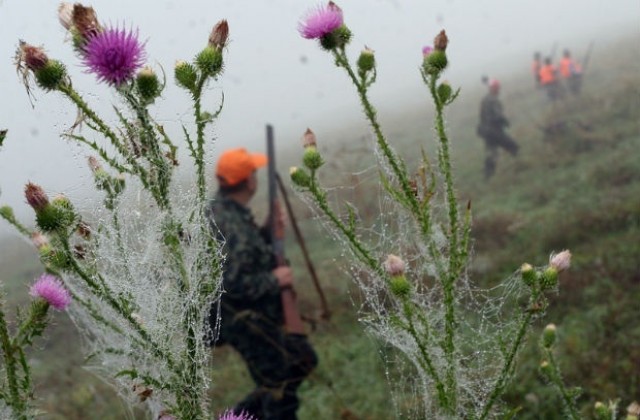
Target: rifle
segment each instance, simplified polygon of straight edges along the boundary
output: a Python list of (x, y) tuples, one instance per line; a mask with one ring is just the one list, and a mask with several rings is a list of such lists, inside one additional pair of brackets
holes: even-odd
[(582, 73), (584, 74), (589, 63), (590, 58), (593, 50), (594, 44), (595, 41), (591, 41), (586, 52), (581, 64), (582, 64)]
[[(273, 251), (275, 255), (278, 266), (286, 265), (286, 261), (284, 253), (284, 240), (276, 235), (276, 228), (274, 219), (277, 203), (277, 176), (275, 162), (274, 140), (273, 127), (267, 123), (266, 129), (268, 164), (268, 183), (270, 231)], [(281, 297), (285, 327), (286, 331), (291, 334), (305, 334), (305, 328), (300, 314), (297, 307), (297, 300), (295, 292), (293, 288), (285, 288), (281, 290)]]
[[(284, 200), (288, 215), (303, 256), (313, 283), (320, 299), (321, 309), (320, 317), (325, 320), (329, 320), (331, 316), (331, 313), (328, 307), (327, 300), (321, 287), (313, 264), (311, 260), (303, 237), (297, 222), (284, 185), (280, 176), (276, 172), (276, 175), (278, 186)], [(311, 326), (315, 325), (313, 322)]]

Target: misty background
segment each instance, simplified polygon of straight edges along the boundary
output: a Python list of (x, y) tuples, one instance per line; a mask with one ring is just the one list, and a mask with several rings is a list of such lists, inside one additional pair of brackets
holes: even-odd
[[(212, 26), (221, 19), (229, 20), (230, 42), (225, 55), (225, 72), (217, 83), (211, 84), (206, 101), (209, 110), (217, 109), (222, 92), (225, 98), (224, 108), (214, 128), (215, 146), (212, 161), (226, 148), (243, 146), (258, 151), (264, 149), (264, 124), (274, 124), (278, 149), (298, 147), (301, 134), (310, 126), (321, 139), (330, 137), (333, 130), (362, 119), (357, 95), (342, 71), (335, 68), (332, 58), (313, 41), (302, 39), (297, 32), (298, 20), (319, 2), (307, 0), (148, 1), (98, 0), (84, 4), (94, 6), (101, 22), (139, 29), (140, 37), (146, 41), (147, 61), (159, 74), (163, 68), (167, 76), (167, 88), (152, 112), (178, 140), (181, 122), (190, 126), (191, 110), (188, 95), (175, 87), (172, 78), (175, 59), (189, 60), (205, 46)], [(445, 28), (450, 40), (448, 54), (451, 65), (444, 77), (463, 89), (477, 87), (483, 74), (500, 79), (515, 72), (529, 72), (533, 51), (549, 54), (556, 43), (556, 60), (566, 47), (580, 60), (593, 40), (596, 51), (621, 37), (636, 36), (640, 50), (640, 2), (636, 0), (518, 0), (433, 0), (345, 0), (338, 3), (354, 36), (348, 50), (354, 59), (365, 45), (375, 51), (378, 65), (378, 80), (370, 94), (380, 112), (400, 112), (407, 107), (428, 106), (428, 98), (418, 68), (421, 63), (421, 47), (429, 45), (439, 30)], [(0, 155), (0, 205), (11, 205), (24, 223), (33, 220), (23, 197), (23, 186), (28, 180), (40, 184), (50, 194), (63, 192), (75, 201), (94, 195), (92, 176), (86, 166), (87, 151), (58, 136), (75, 121), (76, 109), (58, 94), (46, 94), (35, 87), (34, 109), (16, 73), (13, 58), (19, 39), (45, 47), (49, 56), (65, 62), (77, 89), (85, 94), (96, 110), (108, 113), (117, 100), (104, 85), (96, 85), (94, 76), (84, 73), (57, 18), (58, 1), (0, 0), (0, 129), (10, 130)], [(13, 230), (6, 223), (0, 223), (0, 239)], [(185, 149), (178, 156), (185, 159)]]

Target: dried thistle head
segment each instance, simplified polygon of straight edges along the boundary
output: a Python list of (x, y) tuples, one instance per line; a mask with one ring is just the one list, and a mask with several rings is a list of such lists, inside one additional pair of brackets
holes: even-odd
[(73, 5), (72, 18), (72, 23), (79, 33), (84, 39), (88, 38), (100, 32), (103, 29), (98, 21), (96, 13), (92, 7), (86, 7), (78, 3)]
[(317, 145), (317, 139), (315, 133), (309, 128), (307, 128), (307, 129), (303, 135), (303, 146), (305, 149), (309, 147), (316, 147)]
[(222, 50), (225, 46), (227, 42), (228, 38), (229, 32), (228, 22), (223, 19), (216, 24), (213, 28), (210, 34), (208, 42), (210, 46), (219, 49), (217, 50)]
[(434, 48), (435, 50), (444, 51), (446, 50), (448, 43), (448, 38), (445, 32), (445, 30), (441, 30), (439, 34), (435, 37), (434, 42)]
[(65, 2), (61, 2), (58, 8), (58, 18), (61, 25), (67, 30), (69, 30), (73, 24), (73, 15), (74, 5), (70, 3)]

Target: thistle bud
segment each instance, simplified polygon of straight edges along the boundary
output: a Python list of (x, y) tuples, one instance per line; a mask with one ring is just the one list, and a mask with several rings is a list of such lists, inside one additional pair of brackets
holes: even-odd
[(72, 207), (71, 200), (63, 194), (56, 194), (53, 198), (51, 203), (62, 208), (71, 209)]
[(205, 76), (209, 77), (217, 75), (221, 71), (223, 64), (223, 59), (222, 52), (216, 48), (208, 45), (196, 56), (196, 64), (197, 66)]
[(31, 234), (31, 240), (33, 245), (39, 250), (43, 248), (44, 247), (49, 245), (49, 242), (46, 236), (41, 233), (36, 231)]
[(549, 262), (549, 266), (552, 267), (559, 272), (566, 270), (570, 267), (571, 259), (571, 253), (569, 250), (565, 250), (557, 254), (553, 253), (551, 254)]
[(554, 288), (558, 283), (558, 271), (554, 268), (550, 266), (543, 271), (540, 279), (540, 283), (542, 290), (546, 290)]
[(404, 275), (400, 276), (392, 277), (389, 284), (390, 289), (392, 294), (400, 298), (405, 298), (409, 296), (411, 291), (411, 287), (409, 283)]
[(64, 227), (68, 221), (67, 212), (58, 206), (48, 205), (42, 209), (36, 212), (36, 222), (38, 227), (45, 232), (52, 232)]
[(9, 206), (4, 206), (0, 207), (0, 216), (4, 218), (9, 221), (11, 221), (15, 220), (15, 215), (12, 208)]
[(136, 88), (139, 95), (143, 100), (148, 101), (152, 101), (159, 96), (161, 91), (159, 79), (151, 67), (146, 66), (136, 75)]
[(452, 89), (449, 83), (445, 81), (439, 85), (437, 89), (437, 93), (440, 100), (443, 104), (447, 102), (450, 98), (452, 93)]
[(399, 257), (393, 254), (389, 254), (383, 264), (385, 271), (392, 277), (403, 276), (405, 272), (405, 262)]
[(65, 2), (61, 2), (58, 8), (58, 17), (60, 24), (66, 29), (64, 30), (69, 30), (73, 24), (73, 15), (74, 5), (70, 3)]
[(303, 146), (305, 149), (309, 147), (316, 147), (317, 145), (317, 139), (314, 132), (309, 128), (307, 128), (307, 129), (303, 135), (302, 142), (303, 140)]
[(435, 37), (434, 42), (434, 48), (436, 51), (440, 51), (444, 52), (446, 49), (448, 45), (448, 38), (445, 32), (445, 30), (441, 30), (439, 34)]
[(338, 47), (343, 47), (350, 43), (352, 37), (352, 33), (350, 29), (345, 25), (344, 24), (334, 31), (334, 32), (337, 36)]
[(19, 49), (19, 59), (25, 64), (27, 68), (35, 72), (36, 71), (44, 67), (48, 63), (49, 59), (45, 52), (43, 48), (34, 46), (21, 41)]
[(312, 170), (316, 170), (320, 168), (324, 163), (321, 155), (314, 146), (307, 146), (303, 154), (303, 163), (308, 169)]
[(25, 186), (25, 196), (28, 204), (37, 212), (42, 210), (49, 205), (49, 201), (47, 196), (43, 189), (39, 186), (30, 182)]
[(98, 170), (103, 170), (102, 166), (98, 160), (95, 156), (90, 156), (86, 159), (88, 160), (88, 165), (94, 175)]
[(46, 65), (34, 72), (37, 83), (42, 88), (46, 90), (54, 90), (58, 88), (64, 80), (66, 75), (66, 68), (63, 63), (57, 60), (49, 60)]
[(48, 204), (40, 210), (36, 210), (36, 220), (37, 224), (43, 231), (48, 232), (60, 229), (65, 229), (72, 225), (76, 219), (76, 215), (73, 206), (67, 197), (61, 194), (60, 194), (53, 198), (50, 204)]
[(208, 44), (212, 47), (221, 50), (225, 47), (228, 37), (229, 33), (229, 29), (228, 24), (226, 20), (221, 20), (214, 26), (209, 37)]
[(521, 266), (520, 270), (523, 282), (529, 287), (533, 287), (536, 282), (538, 276), (536, 271), (529, 263), (525, 263)]
[(92, 231), (91, 226), (87, 223), (83, 221), (80, 221), (77, 226), (76, 231), (83, 239), (90, 239)]
[(372, 70), (375, 66), (375, 58), (374, 51), (365, 46), (360, 55), (357, 62), (358, 68), (361, 73), (366, 73)]
[(436, 49), (424, 58), (423, 65), (425, 72), (432, 75), (436, 75), (446, 68), (448, 61), (445, 51), (438, 50)]
[(347, 26), (343, 24), (328, 34), (324, 35), (320, 38), (320, 44), (322, 48), (328, 51), (332, 51), (336, 48), (340, 48), (346, 46), (350, 41), (352, 37), (352, 33)]
[(309, 175), (302, 169), (295, 167), (291, 167), (289, 171), (290, 177), (293, 183), (298, 186), (305, 188), (309, 187), (311, 180)]
[(549, 349), (552, 347), (556, 340), (556, 328), (555, 324), (549, 324), (544, 328), (542, 336), (542, 342), (543, 346), (547, 349)]
[(545, 361), (542, 361), (539, 367), (540, 371), (545, 377), (550, 378), (552, 374), (553, 370), (552, 366), (550, 365), (548, 361), (544, 360)]
[(634, 401), (626, 408), (627, 412), (627, 416), (625, 420), (637, 420), (640, 416), (640, 404), (637, 403), (639, 402)]
[(76, 2), (73, 7), (72, 16), (72, 23), (77, 31), (79, 36), (83, 42), (87, 40), (90, 37), (102, 31), (102, 28), (98, 21), (96, 13), (92, 7), (86, 7)]
[(595, 415), (598, 420), (610, 420), (612, 417), (612, 413), (610, 407), (603, 403), (599, 401), (595, 403), (594, 407)]
[(177, 84), (182, 87), (191, 91), (195, 90), (195, 86), (197, 79), (197, 75), (196, 70), (193, 65), (184, 61), (177, 61), (174, 70), (174, 74)]

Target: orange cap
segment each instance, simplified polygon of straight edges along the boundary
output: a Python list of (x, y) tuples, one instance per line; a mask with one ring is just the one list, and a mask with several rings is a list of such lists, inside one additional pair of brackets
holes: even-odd
[(267, 165), (267, 156), (261, 153), (250, 154), (245, 148), (237, 148), (228, 150), (222, 153), (217, 163), (216, 174), (219, 178), (221, 183), (226, 186), (234, 186), (249, 178), (252, 173), (257, 169)]

